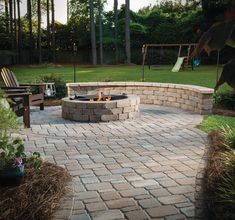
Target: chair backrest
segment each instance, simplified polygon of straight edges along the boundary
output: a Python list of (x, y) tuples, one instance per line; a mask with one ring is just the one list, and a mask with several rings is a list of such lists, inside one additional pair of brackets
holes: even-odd
[(19, 85), (19, 83), (16, 78), (13, 72), (6, 68), (2, 68), (1, 71), (1, 76), (6, 87), (18, 87)]

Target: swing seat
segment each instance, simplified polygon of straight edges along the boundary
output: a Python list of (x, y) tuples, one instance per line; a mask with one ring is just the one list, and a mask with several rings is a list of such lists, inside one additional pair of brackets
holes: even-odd
[(159, 64), (154, 64), (156, 65), (151, 65), (151, 69), (157, 69), (161, 67), (161, 65)]

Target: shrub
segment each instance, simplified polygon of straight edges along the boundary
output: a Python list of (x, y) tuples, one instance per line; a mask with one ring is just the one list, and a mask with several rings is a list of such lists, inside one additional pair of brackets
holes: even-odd
[(39, 169), (42, 163), (42, 159), (39, 152), (35, 152), (30, 155), (26, 155), (23, 140), (19, 137), (14, 138), (10, 138), (7, 134), (4, 134), (0, 139), (0, 149), (1, 151), (0, 156), (1, 154), (0, 161), (0, 170), (4, 170), (14, 168), (20, 168), (25, 165), (29, 165), (35, 168), (35, 169)]
[(218, 94), (214, 95), (214, 103), (219, 106), (224, 107), (231, 110), (235, 110), (235, 92), (233, 91), (234, 92), (230, 92)]
[(52, 73), (52, 74), (40, 77), (40, 81), (44, 82), (45, 83), (55, 83), (56, 91), (56, 98), (60, 99), (66, 96), (66, 84), (62, 79), (62, 77), (57, 74)]
[(0, 137), (6, 132), (11, 129), (16, 129), (19, 127), (20, 123), (15, 113), (9, 108), (5, 94), (0, 90), (0, 110), (1, 114), (0, 115)]

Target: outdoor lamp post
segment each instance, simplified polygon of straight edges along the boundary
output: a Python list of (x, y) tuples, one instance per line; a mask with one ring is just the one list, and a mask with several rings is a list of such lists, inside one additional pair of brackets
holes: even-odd
[(76, 65), (75, 60), (77, 49), (77, 47), (75, 43), (73, 43), (73, 57), (74, 71), (74, 82), (76, 82)]

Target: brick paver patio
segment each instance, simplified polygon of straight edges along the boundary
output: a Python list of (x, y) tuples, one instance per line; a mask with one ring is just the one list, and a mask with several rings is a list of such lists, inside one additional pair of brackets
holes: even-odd
[(32, 128), (21, 131), (26, 141), (27, 150), (38, 151), (45, 155), (45, 160), (64, 166), (73, 177), (73, 195), (64, 202), (61, 208), (55, 215), (55, 219), (66, 219), (70, 216), (72, 220), (88, 220), (131, 219), (135, 220), (150, 219), (164, 219), (168, 220), (179, 219), (192, 219), (195, 214), (195, 181), (199, 165), (204, 153), (204, 149), (208, 142), (207, 135), (195, 127), (202, 121), (202, 116), (174, 108), (162, 107), (151, 105), (141, 105), (141, 117), (135, 120), (119, 121), (107, 123), (80, 123), (61, 119), (61, 107), (47, 107), (44, 111), (40, 111), (36, 108), (32, 110), (31, 116)]

